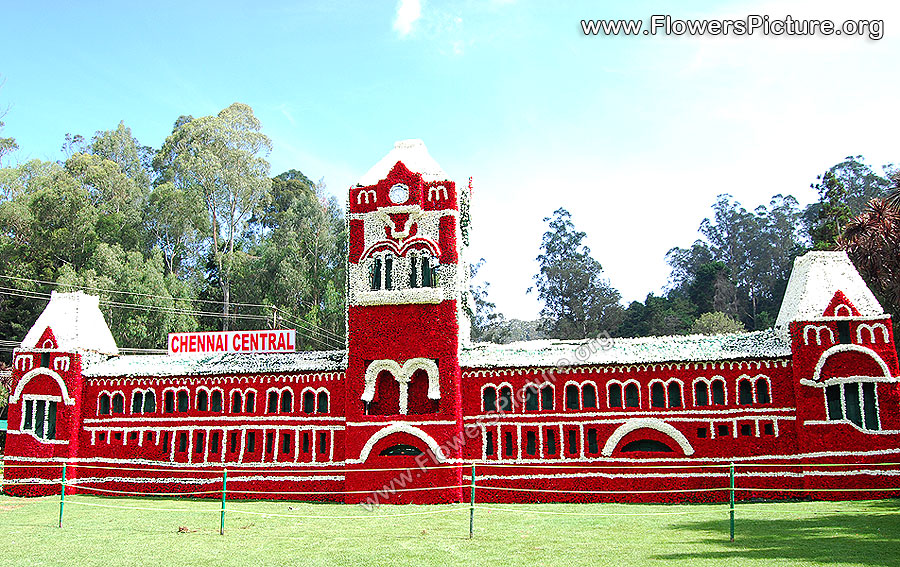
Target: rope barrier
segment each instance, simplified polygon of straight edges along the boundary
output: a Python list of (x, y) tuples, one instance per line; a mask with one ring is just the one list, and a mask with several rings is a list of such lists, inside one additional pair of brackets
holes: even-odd
[(500, 508), (492, 506), (477, 506), (478, 510), (492, 511), (513, 512), (554, 515), (581, 516), (594, 516), (601, 517), (624, 516), (658, 516), (681, 515), (688, 515), (702, 513), (709, 513), (714, 512), (718, 514), (722, 513), (721, 509), (710, 509), (697, 511), (659, 512), (637, 513), (592, 513), (570, 512), (561, 512), (514, 508)]
[[(336, 463), (330, 466), (335, 468), (315, 468), (291, 467), (279, 468), (251, 467), (231, 468), (218, 463), (208, 463), (195, 468), (154, 466), (130, 467), (88, 464), (84, 463), (66, 463), (69, 468), (146, 472), (175, 472), (197, 474), (206, 474), (220, 476), (225, 468), (234, 473), (255, 473), (264, 472), (270, 474), (276, 473), (293, 474), (299, 473), (312, 474), (333, 474), (337, 472), (393, 472), (420, 469), (424, 471), (464, 468), (470, 467), (470, 463), (460, 463), (445, 465), (436, 465), (387, 468), (348, 468), (345, 463)], [(720, 468), (727, 469), (731, 464), (714, 463), (701, 465), (689, 464), (651, 465), (548, 464), (526, 463), (511, 463), (474, 461), (481, 468), (514, 468), (576, 470), (632, 469), (636, 470), (653, 469), (670, 470)], [(825, 463), (808, 462), (804, 463), (735, 463), (736, 467), (742, 468), (783, 467), (799, 468), (806, 467), (879, 467), (900, 466), (900, 462), (854, 463)], [(13, 464), (1, 463), (0, 469), (31, 468), (62, 468), (62, 464)]]
[(713, 492), (731, 490), (727, 487), (720, 487), (689, 489), (673, 489), (657, 491), (645, 490), (571, 490), (567, 489), (563, 491), (559, 490), (547, 489), (521, 488), (489, 486), (475, 485), (479, 489), (520, 492), (557, 493), (562, 492), (566, 494), (657, 494), (680, 493)]
[(335, 491), (261, 491), (239, 490), (229, 490), (228, 494), (267, 494), (290, 495), (341, 494), (372, 494), (384, 491), (389, 493), (400, 492), (430, 491), (441, 490), (449, 490), (461, 488), (466, 488), (470, 485), (453, 485), (455, 486), (432, 487), (410, 488), (395, 488), (375, 490)]
[(511, 468), (564, 469), (573, 469), (577, 470), (584, 469), (678, 469), (726, 468), (729, 468), (729, 464), (687, 465), (599, 465), (561, 464), (557, 465), (551, 464), (546, 465), (542, 464), (517, 464), (476, 461), (479, 468)]
[(168, 496), (183, 496), (196, 495), (217, 494), (221, 492), (220, 490), (197, 491), (183, 492), (156, 492), (150, 493), (146, 492), (124, 491), (99, 488), (71, 482), (66, 482), (65, 486), (72, 488), (97, 492), (108, 494), (118, 494), (140, 496), (157, 496), (161, 497)]
[(394, 514), (372, 515), (304, 515), (258, 512), (228, 508), (224, 511), (229, 512), (263, 516), (314, 519), (363, 519), (390, 518), (425, 515), (431, 515), (456, 512), (461, 511), (468, 511), (468, 506), (461, 506), (443, 510), (424, 511)]

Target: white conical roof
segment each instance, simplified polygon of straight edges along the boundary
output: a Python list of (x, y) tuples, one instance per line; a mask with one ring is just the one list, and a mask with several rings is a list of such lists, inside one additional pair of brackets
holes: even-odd
[(430, 155), (423, 141), (418, 139), (396, 141), (393, 149), (360, 178), (357, 185), (364, 186), (371, 186), (386, 178), (388, 174), (398, 161), (402, 162), (406, 168), (413, 172), (421, 174), (424, 181), (440, 181), (450, 179), (441, 167)]
[(113, 355), (119, 352), (115, 341), (99, 308), (99, 297), (78, 291), (71, 293), (60, 293), (53, 291), (49, 302), (21, 343), (21, 348), (26, 349), (41, 348), (37, 344), (46, 328), (50, 327), (57, 342), (59, 350), (70, 351), (91, 351)]
[(820, 318), (828, 307), (836, 292), (841, 290), (862, 316), (876, 316), (885, 314), (883, 309), (844, 251), (812, 251), (795, 259), (794, 265), (776, 323), (776, 328), (786, 331), (790, 322)]

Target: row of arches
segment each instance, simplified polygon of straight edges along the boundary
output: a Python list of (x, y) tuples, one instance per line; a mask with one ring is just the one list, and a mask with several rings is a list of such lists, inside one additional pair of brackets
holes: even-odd
[[(642, 399), (641, 384), (635, 379), (623, 381), (609, 380), (606, 386), (606, 407), (610, 409), (623, 408), (685, 408), (684, 384), (680, 379), (672, 378), (665, 381), (661, 379), (652, 380), (647, 386), (647, 398)], [(517, 400), (525, 411), (555, 410), (555, 387), (552, 383), (526, 385), (521, 392), (521, 397), (514, 401), (513, 388), (509, 383), (487, 384), (482, 387), (482, 410), (486, 412), (501, 412), (514, 411)], [(692, 383), (692, 406), (698, 407), (729, 405), (728, 389), (724, 377), (703, 378), (698, 376)], [(770, 378), (761, 374), (755, 377), (741, 376), (737, 381), (736, 403), (741, 405), (768, 404), (772, 403)], [(580, 383), (572, 381), (566, 383), (564, 390), (564, 405), (566, 410), (600, 409), (597, 384), (590, 379)]]
[[(324, 387), (316, 389), (308, 387), (301, 391), (301, 403), (295, 408), (293, 389), (287, 386), (280, 389), (272, 388), (266, 391), (267, 401), (265, 409), (268, 414), (284, 413), (327, 414), (330, 410), (330, 398), (328, 390)], [(223, 389), (199, 387), (196, 391), (192, 410), (199, 412), (220, 413), (225, 412), (225, 395)], [(164, 389), (162, 396), (162, 413), (185, 413), (191, 411), (191, 400), (188, 387)], [(129, 408), (132, 415), (157, 413), (157, 394), (152, 388), (133, 390)], [(126, 409), (124, 391), (102, 391), (98, 396), (97, 415), (111, 415), (124, 414)], [(256, 392), (252, 387), (245, 390), (234, 389), (231, 393), (229, 409), (231, 414), (250, 413), (257, 413)]]

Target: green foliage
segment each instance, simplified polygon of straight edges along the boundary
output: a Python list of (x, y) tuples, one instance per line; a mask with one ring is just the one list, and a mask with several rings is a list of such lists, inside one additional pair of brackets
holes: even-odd
[(503, 322), (503, 316), (496, 311), (496, 305), (488, 299), (490, 283), (478, 279), (479, 270), (483, 267), (485, 261), (482, 257), (477, 263), (469, 265), (470, 277), (469, 297), (471, 301), (466, 301), (464, 305), (471, 324), (471, 332), (470, 337), (472, 341), (478, 341), (499, 342), (488, 339), (488, 335), (497, 339), (496, 327)]
[(549, 226), (542, 239), (542, 253), (536, 258), (540, 265), (540, 272), (534, 276), (535, 285), (539, 298), (545, 303), (540, 315), (544, 316), (546, 333), (550, 336), (565, 339), (592, 338), (604, 331), (610, 332), (618, 327), (625, 313), (619, 302), (622, 296), (602, 276), (602, 265), (590, 255), (590, 249), (581, 243), (587, 234), (575, 230), (569, 212), (562, 208), (554, 211), (554, 217), (543, 219)]
[[(819, 201), (810, 205), (807, 209), (806, 218), (807, 228), (814, 250), (829, 250), (838, 248), (837, 240), (852, 217), (861, 214), (869, 200), (888, 196), (891, 184), (890, 175), (879, 175), (859, 156), (847, 156), (843, 161), (833, 166), (817, 178), (817, 182), (811, 185), (819, 193)], [(887, 174), (890, 170), (889, 165), (882, 168)]]
[(694, 322), (691, 328), (692, 334), (697, 334), (712, 335), (742, 332), (746, 330), (743, 324), (724, 313), (716, 311), (703, 313)]
[(672, 268), (670, 289), (695, 301), (699, 312), (716, 310), (725, 312), (741, 320), (751, 329), (762, 329), (772, 321), (772, 313), (777, 313), (795, 257), (805, 250), (801, 230), (803, 213), (794, 197), (777, 195), (772, 198), (768, 206), (760, 206), (749, 212), (729, 195), (720, 195), (713, 206), (714, 216), (701, 222), (700, 231), (706, 240), (697, 240), (690, 249), (674, 248), (667, 253), (667, 260)]
[[(161, 348), (167, 331), (227, 329), (229, 319), (240, 328), (297, 327), (300, 349), (342, 348), (345, 320), (346, 260), (346, 226), (340, 203), (296, 169), (270, 180), (264, 154), (271, 148), (249, 106), (235, 103), (213, 117), (180, 116), (161, 151), (142, 146), (123, 122), (113, 130), (98, 131), (89, 143), (80, 135), (67, 134), (63, 149), (65, 162), (30, 161), (0, 170), (0, 275), (0, 334), (20, 340), (43, 308), (52, 281), (63, 290), (85, 288), (102, 296), (104, 314), (120, 347)], [(199, 315), (219, 308), (197, 300), (227, 302), (220, 316)], [(259, 304), (267, 307), (241, 307), (238, 314), (229, 305), (234, 302)]]
[(816, 211), (816, 220), (809, 230), (814, 250), (832, 250), (836, 248), (838, 238), (851, 217), (851, 209), (847, 202), (847, 192), (843, 184), (832, 171), (826, 171), (812, 187), (816, 189), (819, 194), (820, 198)]
[(189, 287), (170, 274), (164, 274), (162, 253), (158, 250), (146, 257), (138, 251), (125, 251), (121, 246), (99, 243), (90, 261), (90, 267), (77, 273), (70, 265), (63, 266), (57, 281), (60, 291), (72, 291), (83, 288), (109, 290), (98, 292), (103, 303), (113, 302), (119, 307), (105, 310), (105, 318), (118, 344), (134, 348), (164, 348), (167, 332), (195, 330), (197, 325), (193, 317), (184, 313), (184, 308), (190, 306)]
[(179, 118), (173, 131), (154, 160), (154, 166), (161, 172), (160, 181), (171, 182), (181, 189), (195, 192), (203, 197), (210, 223), (211, 249), (218, 274), (217, 278), (222, 292), (223, 312), (222, 329), (227, 330), (230, 324), (231, 285), (237, 266), (235, 247), (254, 212), (271, 188), (271, 180), (268, 176), (269, 165), (264, 157), (271, 149), (271, 140), (261, 132), (261, 125), (248, 105), (235, 102), (215, 115), (192, 119), (185, 117)]
[(622, 337), (659, 336), (688, 334), (696, 315), (696, 307), (688, 298), (676, 293), (670, 293), (662, 297), (649, 293), (644, 303), (633, 301), (625, 311), (624, 318), (615, 335)]

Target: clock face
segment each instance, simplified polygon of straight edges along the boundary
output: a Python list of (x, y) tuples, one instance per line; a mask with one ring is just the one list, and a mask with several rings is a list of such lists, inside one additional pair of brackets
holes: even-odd
[(408, 200), (409, 196), (409, 188), (404, 184), (398, 183), (391, 187), (389, 194), (390, 200), (395, 204), (400, 204), (404, 203)]

